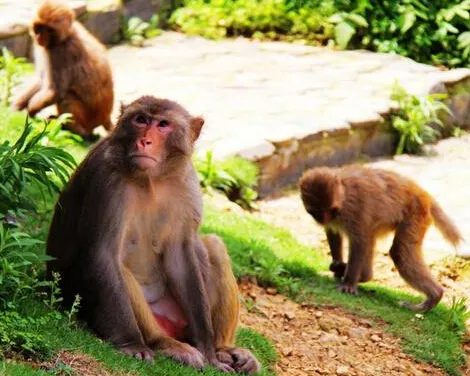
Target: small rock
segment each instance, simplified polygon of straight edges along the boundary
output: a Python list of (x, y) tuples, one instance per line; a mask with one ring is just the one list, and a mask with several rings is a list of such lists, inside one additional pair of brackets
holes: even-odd
[(293, 349), (290, 347), (285, 347), (281, 349), (281, 354), (285, 357), (291, 356), (293, 352)]
[(328, 351), (328, 355), (330, 358), (334, 358), (338, 355), (337, 354), (334, 350), (330, 349)]
[(375, 334), (371, 336), (371, 340), (374, 342), (379, 342), (383, 339), (381, 337)]
[(294, 319), (295, 317), (295, 313), (292, 311), (285, 311), (284, 314), (285, 317), (290, 321)]
[(255, 292), (254, 291), (250, 291), (248, 294), (248, 296), (249, 296), (253, 299), (255, 300), (257, 296)]
[(331, 333), (325, 333), (319, 338), (319, 342), (323, 345), (325, 346), (328, 345), (339, 344), (343, 341), (342, 340), (338, 335)]
[(315, 314), (316, 317), (319, 318), (323, 316), (323, 313), (321, 311), (317, 311)]
[(368, 333), (366, 329), (359, 327), (355, 328), (353, 328), (349, 329), (348, 333), (347, 333), (350, 338), (363, 339), (363, 340), (367, 338), (367, 335)]
[(274, 288), (267, 288), (266, 293), (267, 291), (267, 294), (271, 295), (275, 295), (277, 294), (277, 290)]
[(339, 366), (338, 368), (337, 366), (336, 373), (338, 375), (348, 375), (349, 373), (349, 367), (347, 366)]
[(321, 329), (327, 332), (332, 331), (332, 330), (337, 328), (337, 324), (336, 320), (328, 316), (322, 316), (318, 321), (318, 323)]

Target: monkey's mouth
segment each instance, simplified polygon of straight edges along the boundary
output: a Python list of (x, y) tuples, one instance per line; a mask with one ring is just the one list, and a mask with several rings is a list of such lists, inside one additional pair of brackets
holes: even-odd
[(158, 163), (157, 159), (149, 155), (140, 153), (133, 153), (128, 156), (131, 158), (132, 163), (136, 165), (139, 169), (144, 170), (146, 170), (154, 168), (158, 165)]

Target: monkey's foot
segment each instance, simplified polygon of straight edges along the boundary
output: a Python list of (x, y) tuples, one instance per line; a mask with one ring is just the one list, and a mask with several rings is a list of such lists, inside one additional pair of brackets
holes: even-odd
[(413, 311), (422, 311), (426, 312), (430, 310), (436, 306), (440, 300), (429, 299), (419, 304), (414, 304), (410, 302), (406, 301), (401, 301), (399, 302), (399, 306), (404, 307)]
[(254, 355), (248, 350), (243, 348), (226, 348), (218, 351), (217, 354), (217, 358), (222, 362), (230, 364), (231, 366), (236, 372), (250, 374), (258, 373), (262, 369), (258, 361)]
[(204, 366), (204, 357), (200, 351), (193, 347), (185, 343), (180, 342), (168, 337), (160, 341), (158, 349), (162, 354), (187, 365), (197, 369), (202, 369)]
[(347, 264), (341, 261), (334, 261), (330, 264), (329, 269), (329, 270), (333, 272), (336, 279), (340, 279), (343, 277), (346, 270), (346, 268)]
[(127, 346), (123, 346), (119, 348), (119, 351), (127, 355), (129, 355), (141, 360), (151, 361), (154, 355), (154, 352), (148, 347), (144, 345), (131, 345)]
[(358, 295), (358, 293), (357, 286), (344, 283), (342, 283), (342, 284), (338, 286), (338, 290), (343, 293), (345, 293), (353, 295)]

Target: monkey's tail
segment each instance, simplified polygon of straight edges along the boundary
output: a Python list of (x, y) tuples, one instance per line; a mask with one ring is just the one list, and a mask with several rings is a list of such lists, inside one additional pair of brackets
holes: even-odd
[(437, 202), (433, 202), (431, 209), (431, 214), (434, 220), (436, 226), (442, 234), (447, 241), (451, 243), (456, 248), (463, 239), (463, 238), (460, 232), (456, 226), (450, 218), (442, 209)]

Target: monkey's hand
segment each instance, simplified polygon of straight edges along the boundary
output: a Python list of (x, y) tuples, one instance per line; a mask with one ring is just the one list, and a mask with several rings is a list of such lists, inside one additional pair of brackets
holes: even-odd
[(329, 270), (333, 272), (336, 279), (340, 279), (344, 276), (347, 264), (341, 261), (334, 260), (330, 265), (329, 268)]
[(227, 348), (217, 351), (217, 357), (221, 362), (229, 364), (235, 371), (239, 373), (252, 374), (257, 373), (261, 370), (261, 366), (256, 358), (249, 350), (242, 348)]
[(229, 364), (223, 361), (221, 361), (216, 357), (208, 361), (209, 364), (214, 367), (223, 372), (235, 372), (235, 369)]
[(151, 361), (154, 355), (154, 353), (151, 349), (144, 345), (126, 345), (128, 346), (123, 346), (119, 348), (119, 351), (127, 355), (129, 355), (135, 357), (135, 358), (144, 360)]
[(169, 337), (163, 337), (159, 342), (158, 347), (162, 354), (167, 356), (180, 362), (188, 365), (197, 369), (202, 369), (204, 366), (204, 356), (200, 351), (193, 347), (188, 344), (180, 342)]
[(338, 286), (338, 290), (343, 293), (345, 293), (353, 295), (358, 295), (357, 285), (353, 285), (345, 283), (343, 283)]

